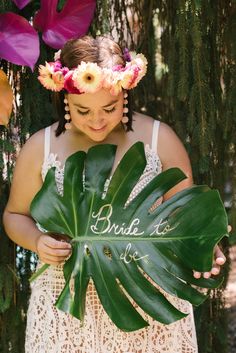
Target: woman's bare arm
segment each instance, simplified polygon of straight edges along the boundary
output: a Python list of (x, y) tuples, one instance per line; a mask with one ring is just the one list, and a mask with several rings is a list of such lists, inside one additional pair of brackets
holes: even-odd
[(165, 195), (164, 199), (167, 199), (174, 195), (175, 193), (184, 189), (192, 185), (193, 183), (192, 175), (192, 171), (190, 161), (186, 151), (182, 143), (175, 133), (167, 124), (161, 123), (160, 126), (159, 136), (157, 150), (162, 163), (163, 171), (173, 167), (177, 167), (183, 171), (187, 177), (187, 178), (174, 187)]
[[(177, 167), (181, 169), (185, 174), (187, 178), (174, 187), (164, 196), (164, 200), (168, 199), (176, 193), (186, 188), (191, 186), (193, 183), (192, 175), (192, 171), (190, 161), (186, 151), (182, 143), (172, 129), (167, 125), (161, 122), (160, 129), (157, 150), (163, 166), (163, 171), (173, 167)], [(216, 246), (215, 253), (215, 260), (212, 268), (210, 272), (203, 273), (204, 278), (208, 278), (212, 275), (216, 275), (220, 273), (220, 267), (225, 263), (226, 259), (224, 255), (218, 246)], [(201, 273), (194, 271), (194, 278), (201, 278)]]
[(43, 159), (44, 131), (41, 130), (29, 139), (22, 149), (18, 158), (14, 172), (9, 200), (3, 215), (3, 220), (6, 231), (8, 235), (14, 242), (23, 247), (37, 253), (42, 261), (51, 264), (57, 264), (61, 262), (69, 255), (71, 247), (70, 244), (59, 241), (48, 235), (44, 234), (38, 230), (35, 223), (30, 214), (30, 204), (36, 194), (40, 189), (42, 185), (41, 172), (41, 167)]

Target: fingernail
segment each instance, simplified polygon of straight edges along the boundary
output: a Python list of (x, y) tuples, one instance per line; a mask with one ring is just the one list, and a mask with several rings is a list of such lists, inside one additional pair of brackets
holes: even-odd
[(211, 270), (211, 273), (214, 275), (218, 275), (220, 271), (218, 270), (220, 269), (214, 268)]
[(220, 265), (223, 265), (225, 263), (225, 259), (221, 257), (220, 257), (216, 259), (216, 263)]
[(194, 272), (194, 276), (197, 280), (198, 279), (201, 277), (201, 273), (199, 272)]
[(212, 273), (206, 272), (203, 274), (204, 279), (205, 278), (206, 279), (210, 278), (211, 274)]

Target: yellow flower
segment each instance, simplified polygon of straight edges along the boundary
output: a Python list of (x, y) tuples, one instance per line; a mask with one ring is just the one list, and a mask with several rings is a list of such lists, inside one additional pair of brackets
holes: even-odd
[(60, 71), (54, 72), (54, 68), (53, 64), (47, 63), (47, 61), (45, 66), (41, 65), (39, 67), (39, 76), (38, 78), (42, 85), (46, 88), (53, 91), (60, 91), (63, 89), (64, 85), (64, 77), (62, 73)]
[(81, 62), (81, 63), (78, 67), (74, 72), (72, 78), (74, 82), (74, 86), (82, 92), (91, 93), (93, 93), (97, 91), (102, 87), (103, 81), (102, 69), (95, 63), (90, 63)]
[(51, 63), (46, 62), (44, 67), (44, 65), (39, 65), (39, 72), (40, 76), (43, 76), (44, 77), (49, 75), (53, 73), (54, 72), (53, 67), (53, 65), (49, 64)]

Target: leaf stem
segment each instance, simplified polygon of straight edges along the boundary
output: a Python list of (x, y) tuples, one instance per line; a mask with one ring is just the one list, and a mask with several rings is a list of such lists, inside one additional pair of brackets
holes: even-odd
[[(200, 236), (202, 238), (206, 236), (203, 234), (199, 234), (195, 235), (192, 235), (188, 236), (184, 235), (166, 236), (156, 236), (148, 235), (145, 237), (136, 237), (134, 236), (130, 237), (110, 236), (92, 236), (94, 235), (88, 236), (81, 236), (74, 238), (69, 242), (71, 243), (86, 242), (103, 241), (109, 241), (107, 242), (114, 241), (136, 241), (134, 242), (141, 241), (146, 241), (151, 239), (152, 242), (157, 241), (168, 241), (173, 240), (177, 241), (191, 239), (199, 239)], [(222, 234), (222, 238), (225, 236), (230, 236), (227, 234)], [(215, 234), (215, 238), (213, 238), (213, 240), (218, 237)], [(208, 240), (209, 242), (209, 237)]]
[(37, 271), (30, 277), (29, 281), (30, 283), (32, 282), (46, 270), (50, 265), (49, 264), (45, 264), (41, 267), (40, 267), (38, 271)]

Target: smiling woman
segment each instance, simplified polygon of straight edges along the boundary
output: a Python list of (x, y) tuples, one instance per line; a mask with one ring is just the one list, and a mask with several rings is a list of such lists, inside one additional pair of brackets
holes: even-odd
[[(94, 97), (86, 94), (97, 92), (102, 88), (106, 91), (107, 95), (105, 100), (105, 92), (103, 92), (103, 100), (99, 107), (106, 108), (106, 112), (111, 113), (117, 108), (112, 105), (123, 96), (123, 121), (128, 132), (132, 127), (132, 117), (131, 100), (129, 96), (128, 90), (136, 86), (146, 72), (147, 61), (143, 55), (139, 54), (133, 57), (128, 56), (129, 61), (126, 61), (119, 46), (113, 41), (108, 38), (98, 37), (94, 41), (90, 36), (86, 36), (81, 40), (73, 40), (68, 42), (60, 53), (60, 62), (61, 68), (58, 72), (58, 61), (54, 64), (56, 78), (60, 71), (64, 78), (64, 87), (69, 96), (78, 96), (78, 102), (72, 102), (86, 108), (79, 111), (80, 115), (86, 115), (93, 102)], [(64, 100), (65, 96), (59, 83), (58, 88), (53, 89), (55, 92), (53, 98), (56, 114), (59, 124), (56, 133), (58, 137), (65, 129), (65, 123), (64, 115), (65, 107)], [(39, 79), (42, 84), (44, 79), (47, 79), (47, 75), (40, 75)], [(99, 51), (99, 58), (94, 52), (93, 47)], [(51, 85), (55, 87), (55, 81), (52, 76)], [(53, 73), (52, 64), (49, 73)], [(45, 69), (41, 65), (41, 72)], [(87, 77), (94, 78), (88, 81)], [(83, 100), (82, 96), (88, 96)], [(81, 96), (79, 93), (86, 92)]]
[[(22, 149), (15, 168), (10, 196), (4, 215), (4, 224), (9, 237), (21, 246), (37, 253), (39, 257), (39, 267), (44, 263), (53, 265), (33, 283), (27, 319), (26, 353), (35, 353), (39, 352), (50, 353), (173, 353), (197, 353), (197, 346), (193, 314), (191, 306), (188, 302), (172, 297), (168, 299), (181, 311), (190, 313), (189, 315), (169, 326), (162, 324), (145, 314), (145, 319), (149, 322), (149, 326), (135, 332), (125, 333), (115, 326), (102, 307), (92, 280), (89, 284), (86, 296), (86, 315), (82, 327), (74, 317), (55, 308), (54, 304), (65, 285), (62, 265), (71, 254), (71, 245), (67, 240), (66, 235), (60, 236), (45, 232), (37, 226), (30, 214), (30, 204), (41, 187), (49, 169), (54, 167), (58, 193), (62, 196), (68, 190), (64, 183), (64, 171), (69, 172), (64, 166), (65, 160), (76, 151), (88, 151), (92, 146), (104, 143), (117, 145), (113, 168), (115, 168), (129, 148), (138, 141), (144, 142), (145, 148), (143, 155), (147, 163), (138, 182), (134, 187), (128, 200), (134, 199), (159, 173), (172, 167), (179, 167), (188, 177), (164, 195), (164, 200), (192, 184), (192, 174), (189, 159), (183, 145), (172, 129), (148, 116), (133, 112), (129, 109), (130, 99), (128, 91), (136, 86), (146, 72), (147, 61), (142, 54), (131, 54), (126, 51), (124, 56), (120, 46), (112, 40), (105, 37), (94, 38), (86, 36), (68, 42), (57, 55), (55, 62), (39, 66), (39, 80), (44, 87), (53, 91), (58, 121), (45, 129), (38, 132), (30, 138)], [(126, 262), (131, 259), (135, 262), (141, 260), (140, 254), (128, 246), (119, 259)], [(124, 227), (124, 232), (138, 232), (137, 220), (132, 226)], [(97, 171), (102, 162), (106, 167), (105, 158), (96, 157), (94, 161)], [(155, 230), (156, 234), (167, 229), (167, 224), (159, 224)], [(133, 300), (132, 306), (137, 307)], [(24, 173), (30, 169), (31, 173)], [(156, 206), (162, 201), (158, 200)]]

